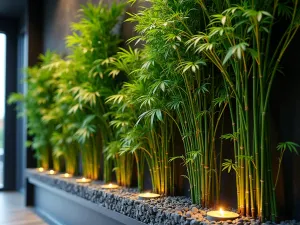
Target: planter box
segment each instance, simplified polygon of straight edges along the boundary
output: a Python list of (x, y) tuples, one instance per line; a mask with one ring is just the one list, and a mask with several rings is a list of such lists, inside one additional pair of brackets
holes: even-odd
[[(50, 224), (65, 225), (92, 225), (96, 224), (111, 225), (142, 225), (149, 224), (158, 225), (160, 224), (185, 225), (189, 224), (194, 225), (200, 224), (200, 218), (197, 216), (202, 217), (207, 213), (203, 210), (197, 210), (201, 207), (191, 204), (190, 198), (182, 197), (164, 197), (156, 199), (146, 200), (139, 200), (137, 190), (123, 188), (111, 190), (105, 190), (100, 188), (101, 181), (96, 181), (91, 184), (79, 184), (75, 182), (75, 178), (64, 179), (57, 175), (48, 175), (44, 173), (40, 173), (35, 169), (27, 169), (27, 180), (26, 201), (27, 205), (34, 206), (36, 212), (45, 218)], [(191, 212), (196, 209), (196, 213)]]
[(48, 185), (44, 183), (37, 179), (28, 177), (28, 184), (33, 186), (32, 190), (33, 204), (36, 212), (41, 216), (49, 223), (55, 225), (81, 225), (86, 224), (91, 225), (95, 224), (112, 225), (122, 225), (126, 224), (138, 225), (142, 225), (146, 224), (136, 220), (114, 211), (108, 209), (100, 205), (94, 203), (90, 201), (72, 194)]
[[(48, 223), (56, 225), (84, 225), (82, 224), (91, 225), (95, 224), (112, 225), (122, 225), (126, 224), (131, 225), (144, 225), (146, 224), (107, 208), (96, 202), (92, 199), (90, 197), (98, 195), (87, 189), (89, 193), (84, 190), (87, 186), (82, 185), (84, 189), (78, 188), (77, 191), (81, 191), (82, 196), (63, 190), (58, 186), (52, 184), (56, 181), (52, 177), (45, 175), (38, 175), (34, 170), (27, 170), (27, 201), (28, 205), (32, 205), (37, 213), (45, 219)], [(70, 191), (72, 184), (68, 186)], [(74, 184), (74, 190), (77, 189)], [(68, 182), (62, 181), (64, 183)], [(91, 194), (89, 198), (89, 194)]]

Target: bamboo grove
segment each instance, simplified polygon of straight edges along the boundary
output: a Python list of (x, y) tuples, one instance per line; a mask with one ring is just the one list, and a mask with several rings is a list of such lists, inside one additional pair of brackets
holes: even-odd
[[(23, 101), (25, 105), (29, 131), (33, 138), (33, 147), (40, 165), (46, 169), (52, 166), (56, 170), (64, 170), (71, 174), (80, 174), (93, 179), (103, 178), (105, 182), (110, 182), (115, 172), (117, 184), (128, 187), (132, 186), (132, 178), (136, 176), (139, 191), (143, 191), (145, 168), (149, 169), (153, 191), (165, 195), (176, 195), (175, 177), (182, 175), (189, 180), (191, 201), (205, 207), (216, 206), (222, 202), (220, 195), (222, 187), (221, 180), (223, 171), (234, 172), (236, 176), (237, 209), (241, 215), (276, 221), (278, 217), (276, 202), (276, 189), (284, 152), (289, 151), (298, 154), (296, 143), (287, 141), (278, 144), (279, 158), (278, 171), (272, 172), (272, 156), (275, 150), (270, 147), (270, 100), (274, 80), (281, 71), (280, 63), (300, 26), (300, 8), (298, 0), (287, 1), (275, 0), (213, 0), (209, 1), (197, 0), (174, 1), (170, 0), (148, 0), (151, 6), (141, 8), (136, 14), (130, 14), (126, 22), (133, 23), (137, 35), (129, 39), (124, 48), (119, 48), (121, 41), (118, 30), (126, 8), (131, 4), (143, 4), (130, 0), (129, 4), (115, 3), (108, 7), (104, 4), (82, 6), (80, 22), (70, 25), (73, 33), (65, 39), (70, 54), (64, 58), (54, 53), (48, 52), (42, 57), (39, 65), (28, 69), (28, 91), (27, 95), (13, 94), (9, 102)], [(180, 164), (186, 167), (186, 174), (175, 174), (175, 166)], [(231, 121), (230, 133), (224, 133), (225, 121)], [(222, 149), (225, 140), (232, 140), (231, 148)], [(184, 155), (178, 155), (178, 144), (184, 147)], [(276, 30), (281, 23), (285, 24), (283, 33)], [(105, 168), (99, 168), (102, 160)]]

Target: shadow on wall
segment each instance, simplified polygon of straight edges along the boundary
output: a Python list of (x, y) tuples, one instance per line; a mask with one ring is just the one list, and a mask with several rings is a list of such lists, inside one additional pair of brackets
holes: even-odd
[[(282, 63), (284, 75), (279, 74), (273, 89), (273, 98), (271, 104), (271, 111), (273, 111), (274, 128), (278, 133), (278, 142), (287, 141), (293, 141), (299, 144), (300, 142), (300, 94), (299, 90), (300, 78), (299, 74), (300, 72), (299, 56), (298, 55), (300, 51), (300, 33), (298, 32), (292, 44), (288, 49), (285, 57)], [(287, 152), (283, 160), (281, 175), (277, 192), (278, 196), (278, 205), (281, 212), (288, 218), (294, 218), (298, 220), (300, 219), (300, 181), (299, 177), (300, 165), (300, 156)], [(276, 157), (274, 161), (279, 162)]]

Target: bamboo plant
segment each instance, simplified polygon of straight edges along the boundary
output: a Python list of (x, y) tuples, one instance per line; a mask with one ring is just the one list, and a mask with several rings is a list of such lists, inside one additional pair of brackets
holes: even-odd
[[(191, 198), (193, 202), (208, 206), (218, 202), (219, 198), (221, 176), (219, 162), (222, 154), (218, 154), (215, 147), (217, 134), (221, 124), (222, 116), (227, 105), (224, 95), (224, 86), (222, 80), (216, 75), (216, 70), (212, 64), (208, 64), (192, 51), (186, 51), (185, 41), (200, 30), (205, 28), (205, 19), (200, 19), (203, 12), (197, 1), (157, 1), (150, 1), (152, 6), (132, 16), (127, 21), (137, 22), (136, 29), (139, 35), (131, 39), (131, 41), (144, 41), (147, 56), (141, 68), (141, 77), (148, 83), (152, 83), (147, 94), (141, 97), (147, 102), (151, 109), (140, 116), (160, 119), (161, 115), (165, 114), (175, 123), (183, 140), (185, 152), (185, 156), (178, 156), (172, 159), (182, 158), (187, 168), (187, 177), (190, 183)], [(163, 99), (162, 104), (154, 104), (158, 99)]]
[[(27, 126), (29, 135), (32, 136), (32, 141), (31, 146), (35, 151), (35, 155), (37, 159), (37, 163), (39, 167), (44, 167), (42, 168), (47, 169), (51, 166), (52, 150), (52, 146), (50, 140), (51, 134), (55, 129), (52, 124), (47, 124), (45, 117), (49, 112), (54, 101), (54, 97), (56, 88), (56, 84), (53, 77), (54, 69), (45, 69), (44, 66), (49, 64), (59, 58), (59, 56), (51, 52), (47, 52), (45, 55), (41, 55), (39, 64), (31, 68), (27, 68), (27, 76), (25, 80), (28, 86), (28, 91), (25, 95), (17, 93), (12, 94), (9, 98), (9, 103), (12, 103), (21, 101), (25, 103), (26, 112), (21, 112), (23, 116), (27, 116), (28, 120)], [(56, 162), (56, 169), (60, 169), (58, 164)]]
[(57, 88), (55, 92), (54, 103), (48, 113), (44, 118), (47, 122), (55, 125), (55, 129), (51, 135), (51, 142), (53, 147), (53, 151), (56, 156), (64, 158), (65, 166), (65, 171), (70, 174), (73, 175), (79, 172), (78, 163), (78, 156), (80, 151), (79, 144), (74, 136), (77, 126), (76, 127), (77, 118), (69, 114), (69, 111), (72, 105), (73, 101), (72, 95), (69, 90), (72, 86), (72, 74), (70, 74), (69, 66), (69, 62), (62, 59), (59, 59), (43, 67), (50, 69), (55, 67), (55, 72), (53, 76), (56, 80)]
[[(69, 111), (72, 114), (76, 114), (78, 128), (75, 134), (77, 141), (81, 144), (83, 165), (86, 176), (95, 179), (99, 179), (100, 158), (103, 153), (104, 146), (113, 138), (113, 134), (109, 124), (109, 120), (103, 115), (109, 110), (105, 103), (105, 98), (117, 92), (119, 86), (116, 81), (114, 74), (107, 70), (107, 63), (105, 60), (114, 55), (117, 51), (118, 44), (120, 43), (119, 35), (113, 32), (118, 23), (124, 9), (124, 4), (118, 3), (114, 3), (110, 6), (100, 3), (97, 5), (88, 4), (82, 7), (81, 12), (81, 20), (71, 26), (73, 34), (67, 37), (66, 43), (72, 53), (68, 56), (69, 62), (69, 68), (74, 76), (72, 86), (70, 90), (74, 99), (73, 104)], [(111, 160), (104, 160), (104, 180), (107, 182), (111, 180), (112, 166)]]
[(173, 153), (172, 139), (173, 137), (172, 127), (173, 121), (165, 121), (165, 123), (158, 123), (153, 120), (142, 120), (137, 117), (145, 111), (147, 107), (145, 103), (146, 99), (140, 98), (144, 94), (148, 92), (148, 83), (138, 79), (140, 73), (139, 69), (144, 56), (143, 51), (129, 49), (129, 51), (123, 49), (118, 53), (117, 58), (113, 63), (117, 70), (126, 73), (129, 80), (123, 86), (119, 93), (108, 98), (107, 102), (112, 103), (112, 109), (117, 109), (114, 114), (114, 119), (111, 123), (112, 126), (120, 129), (120, 137), (119, 142), (121, 145), (120, 151), (121, 155), (130, 153), (134, 154), (137, 164), (139, 189), (142, 190), (143, 185), (144, 161), (146, 161), (150, 170), (153, 191), (162, 194), (173, 194), (174, 188), (173, 180), (172, 165), (169, 160)]
[[(220, 14), (210, 13), (205, 4), (200, 4), (204, 12), (208, 13), (209, 26), (199, 34), (195, 35), (187, 42), (187, 46), (194, 49), (204, 59), (213, 63), (220, 72), (223, 78), (228, 98), (233, 132), (222, 137), (234, 140), (234, 160), (228, 159), (223, 165), (225, 169), (234, 169), (236, 173), (236, 179), (238, 207), (242, 215), (253, 216), (259, 216), (260, 220), (269, 219), (276, 220), (278, 216), (277, 212), (274, 182), (271, 166), (272, 152), (270, 147), (269, 124), (269, 102), (273, 81), (278, 72), (281, 60), (299, 28), (299, 4), (297, 0), (288, 3), (284, 1), (264, 1), (255, 0), (251, 1), (226, 1), (221, 9)], [(283, 33), (274, 35), (273, 30), (276, 23), (284, 17), (288, 18), (288, 25)], [(277, 42), (275, 49), (271, 48), (273, 41)]]
[[(129, 91), (126, 87), (129, 83), (123, 85), (123, 88), (118, 93), (107, 98), (106, 103), (110, 105), (110, 114), (112, 118), (110, 126), (114, 127), (115, 133), (115, 140), (107, 145), (108, 156), (115, 158), (115, 168), (117, 181), (120, 185), (129, 186), (131, 185), (133, 170), (132, 172), (133, 161), (132, 157), (133, 155), (136, 162), (137, 168), (138, 188), (141, 192), (144, 187), (144, 166), (145, 160), (143, 151), (138, 151), (134, 148), (130, 148), (129, 146), (124, 146), (123, 139), (134, 127), (137, 118), (136, 109), (131, 102), (123, 98), (129, 96)], [(111, 70), (113, 70), (117, 73), (123, 73), (131, 83), (134, 78), (132, 73), (140, 64), (142, 57), (138, 49), (133, 50), (130, 48), (129, 50), (121, 49), (113, 59), (110, 64)]]

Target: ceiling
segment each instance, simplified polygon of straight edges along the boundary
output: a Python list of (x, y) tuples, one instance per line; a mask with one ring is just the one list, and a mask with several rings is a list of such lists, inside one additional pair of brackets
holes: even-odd
[(25, 10), (26, 0), (0, 0), (0, 17), (13, 18), (20, 18)]

